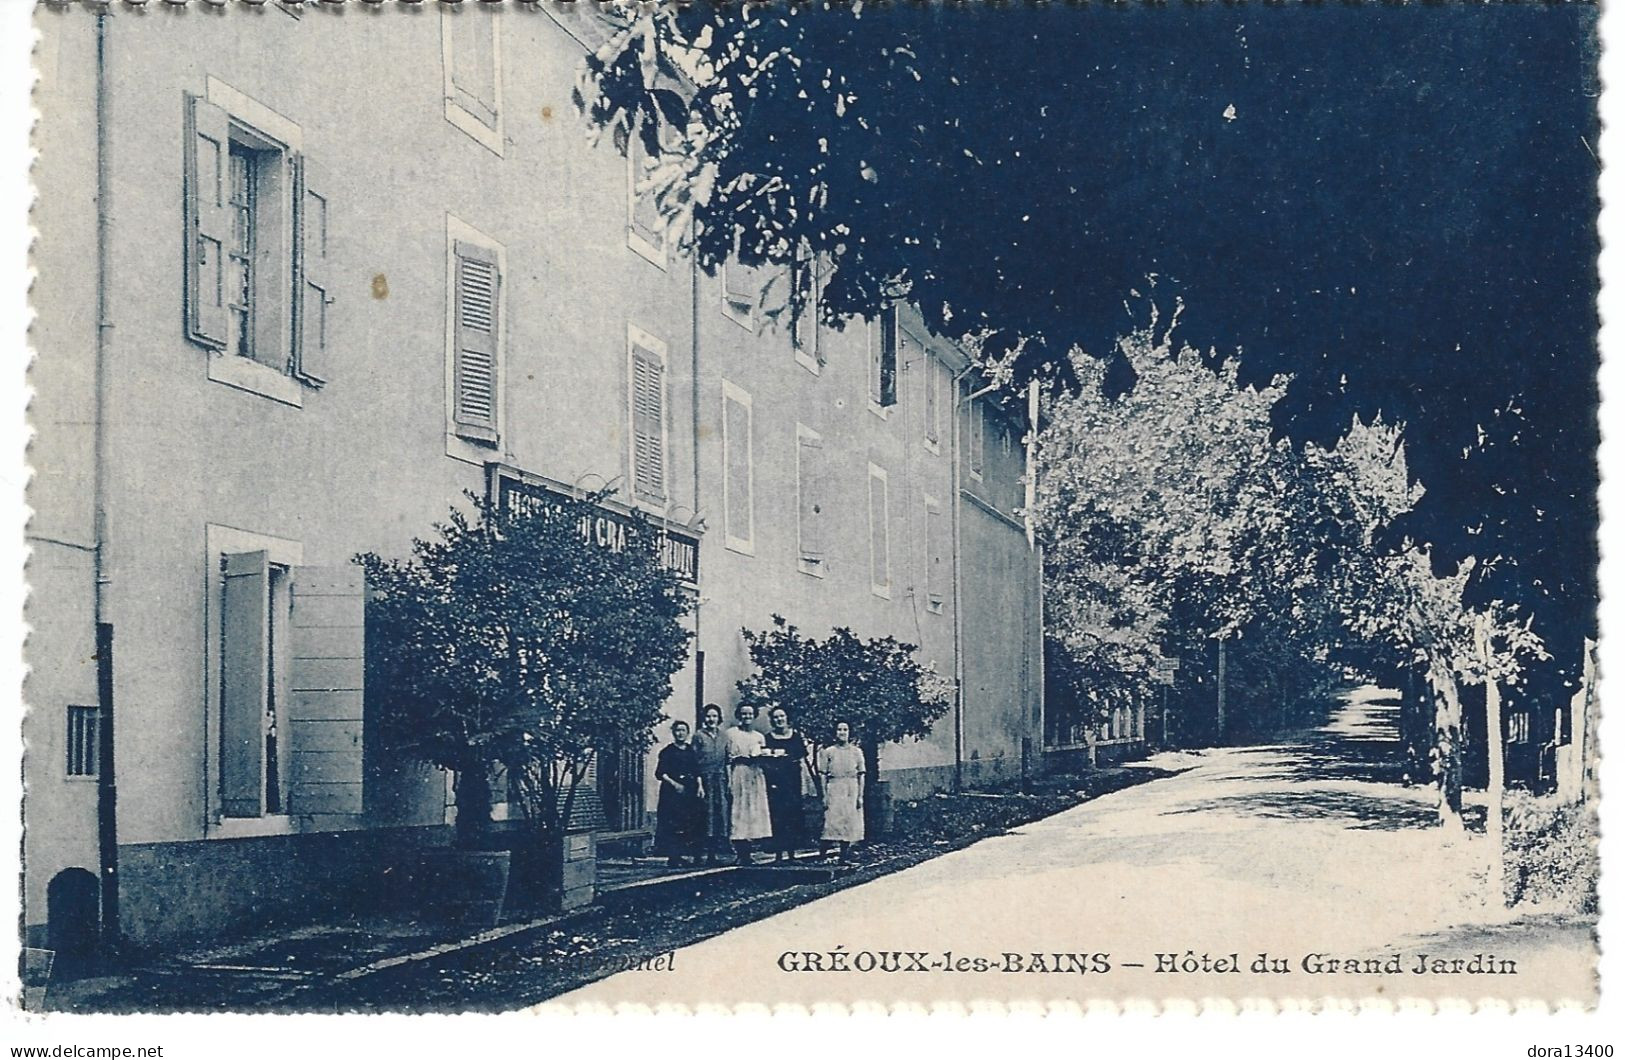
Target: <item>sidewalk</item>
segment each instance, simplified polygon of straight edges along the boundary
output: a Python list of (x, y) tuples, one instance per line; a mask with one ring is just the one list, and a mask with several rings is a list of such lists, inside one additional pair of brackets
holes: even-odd
[[(406, 913), (361, 917), (323, 924), (264, 929), (230, 942), (218, 942), (139, 962), (118, 973), (50, 982), (43, 1005), (45, 1011), (129, 1011), (263, 1008), (320, 985), (357, 980), (379, 972), (538, 931), (567, 919), (571, 914), (538, 915), (522, 910), (509, 914), (495, 927), (478, 929), (412, 917)], [(663, 857), (607, 860), (599, 865), (598, 895), (661, 887), (746, 871), (735, 865), (669, 869)]]

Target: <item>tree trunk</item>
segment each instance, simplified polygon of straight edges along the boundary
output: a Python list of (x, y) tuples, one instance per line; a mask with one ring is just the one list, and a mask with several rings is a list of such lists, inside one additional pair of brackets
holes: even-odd
[(489, 844), (491, 830), (492, 806), (490, 784), (485, 763), (458, 769), (455, 773), (454, 786), (456, 806), (455, 831), (457, 847), (467, 850), (485, 849)]
[(1218, 644), (1217, 673), (1216, 743), (1223, 744), (1226, 719), (1226, 640), (1221, 637)]
[(1439, 813), (1441, 826), (1457, 833), (1462, 830), (1462, 755), (1461, 738), (1462, 710), (1454, 674), (1441, 667), (1434, 667), (1429, 675), (1435, 691), (1435, 714), (1434, 737), (1435, 768), (1439, 785)]
[[(1485, 703), (1488, 777), (1487, 782), (1486, 838), (1488, 842), (1489, 889), (1496, 905), (1505, 905), (1505, 863), (1503, 807), (1505, 776), (1501, 699), (1497, 683), (1493, 678), (1485, 677)], [(1492, 661), (1488, 633), (1481, 623), (1478, 632), (1478, 647), (1482, 663), (1488, 672)]]

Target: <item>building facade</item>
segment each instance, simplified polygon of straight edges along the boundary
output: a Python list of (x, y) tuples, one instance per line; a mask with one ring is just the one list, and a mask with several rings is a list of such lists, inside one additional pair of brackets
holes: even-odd
[[(910, 641), (961, 691), (930, 739), (885, 749), (882, 766), (902, 796), (1016, 775), (1042, 740), (1039, 563), (1022, 523), (1025, 425), (971, 390), (963, 351), (926, 331), (907, 306), (835, 329), (768, 312), (762, 274), (731, 268), (709, 277), (672, 250), (638, 185), (642, 159), (588, 139), (570, 97), (583, 52), (604, 39), (595, 18), (518, 5), (425, 5), (425, 11), (266, 7), (258, 10), (41, 8), (38, 103), (44, 113), (98, 118), (50, 123), (39, 137), (32, 446), (24, 925), (32, 943), (67, 946), (102, 922), (138, 946), (345, 908), (418, 844), (441, 841), (454, 812), (445, 775), (388, 755), (370, 735), (363, 683), (366, 599), (355, 554), (401, 555), (470, 490), (616, 491), (605, 505), (604, 534), (635, 507), (667, 529), (667, 556), (697, 593), (692, 658), (674, 680), (668, 714), (687, 718), (707, 699), (730, 706), (749, 665), (739, 630), (765, 627), (777, 612), (814, 634), (837, 625)], [(605, 832), (647, 832), (654, 788), (640, 759), (599, 762)]]

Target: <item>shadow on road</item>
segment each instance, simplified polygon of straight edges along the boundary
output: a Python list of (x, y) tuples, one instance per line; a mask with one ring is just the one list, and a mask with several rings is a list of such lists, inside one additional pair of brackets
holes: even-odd
[(1233, 775), (1252, 789), (1188, 804), (1173, 813), (1232, 812), (1272, 818), (1342, 821), (1355, 828), (1389, 830), (1429, 827), (1437, 822), (1436, 812), (1424, 789), (1404, 789), (1404, 756), (1398, 733), (1399, 704), (1391, 700), (1354, 693), (1339, 706), (1323, 726), (1302, 732), (1284, 744), (1241, 749), (1253, 762)]

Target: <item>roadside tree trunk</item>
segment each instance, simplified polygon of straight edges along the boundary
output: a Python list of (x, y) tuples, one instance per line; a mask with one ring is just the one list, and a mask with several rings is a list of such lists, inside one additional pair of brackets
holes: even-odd
[(1429, 674), (1435, 692), (1434, 764), (1439, 786), (1439, 814), (1441, 826), (1450, 831), (1459, 832), (1463, 830), (1462, 813), (1462, 711), (1458, 687), (1453, 672), (1435, 665)]

